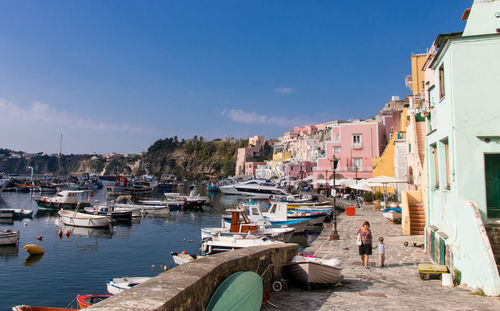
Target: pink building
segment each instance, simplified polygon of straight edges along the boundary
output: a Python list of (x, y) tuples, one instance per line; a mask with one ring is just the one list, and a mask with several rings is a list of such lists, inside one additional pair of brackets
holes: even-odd
[(333, 179), (333, 170), (330, 161), (334, 155), (339, 161), (336, 170), (336, 176), (341, 175), (345, 178), (355, 178), (362, 179), (372, 177), (372, 166), (373, 158), (380, 157), (386, 145), (385, 132), (385, 128), (383, 124), (373, 121), (359, 121), (350, 123), (341, 123), (332, 127), (332, 133), (331, 141), (326, 143), (326, 157), (317, 160), (317, 167), (313, 175), (314, 180), (323, 179)]
[(299, 161), (297, 162), (288, 162), (283, 165), (283, 169), (284, 175), (296, 180), (298, 179), (302, 179), (308, 176), (313, 175), (313, 168), (315, 168), (317, 164), (318, 163), (307, 161)]
[(263, 162), (246, 162), (245, 165), (245, 175), (253, 177), (256, 175), (256, 170), (259, 165), (264, 165), (267, 163)]
[[(244, 148), (240, 148), (238, 149), (235, 173), (236, 176), (244, 175), (248, 175), (245, 170), (247, 159), (257, 158), (260, 154), (260, 152), (265, 143), (265, 136), (254, 136), (249, 139), (248, 147)], [(255, 171), (252, 172), (255, 174)]]

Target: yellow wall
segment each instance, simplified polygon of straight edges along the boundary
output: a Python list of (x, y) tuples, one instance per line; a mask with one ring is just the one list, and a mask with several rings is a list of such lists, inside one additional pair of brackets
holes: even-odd
[(394, 142), (397, 138), (397, 132), (394, 132), (392, 138), (388, 143), (384, 151), (377, 164), (373, 170), (373, 177), (382, 176), (386, 176), (395, 177), (394, 166)]
[(281, 162), (286, 160), (292, 158), (292, 157), (291, 153), (287, 152), (286, 153), (278, 152), (280, 153), (273, 154), (273, 161), (276, 162)]
[(400, 129), (394, 129), (396, 130), (404, 132), (406, 132), (406, 130), (409, 124), (407, 114), (407, 108), (404, 108), (402, 112), (401, 113), (400, 120)]
[(416, 55), (411, 55), (412, 77), (412, 89), (413, 95), (417, 95), (422, 92), (424, 91), (423, 83), (424, 79), (424, 72), (422, 69), (426, 60), (427, 56), (426, 54), (414, 54)]

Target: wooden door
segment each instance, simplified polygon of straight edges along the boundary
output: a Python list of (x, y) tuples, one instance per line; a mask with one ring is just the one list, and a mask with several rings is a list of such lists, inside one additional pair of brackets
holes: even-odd
[(500, 218), (500, 154), (485, 154), (485, 167), (486, 187), (487, 209), (487, 214), (488, 218)]

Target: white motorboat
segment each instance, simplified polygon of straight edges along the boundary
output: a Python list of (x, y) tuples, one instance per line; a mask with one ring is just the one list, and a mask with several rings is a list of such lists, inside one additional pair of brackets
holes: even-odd
[(49, 197), (43, 196), (34, 198), (39, 208), (44, 209), (74, 209), (83, 208), (90, 205), (94, 202), (90, 200), (93, 193), (91, 190), (64, 190), (59, 192), (55, 196)]
[(242, 205), (248, 209), (248, 214), (251, 221), (258, 222), (262, 219), (269, 222), (271, 228), (294, 228), (296, 233), (304, 232), (306, 229), (309, 222), (310, 218), (299, 218), (293, 219), (288, 217), (288, 211), (287, 204), (282, 202), (276, 203), (271, 204), (267, 212), (262, 212), (260, 205), (252, 202), (253, 203), (245, 203)]
[(243, 195), (250, 196), (256, 198), (268, 198), (272, 196), (283, 196), (290, 195), (282, 189), (278, 188), (275, 184), (269, 181), (261, 180), (252, 180), (230, 185), (228, 185), (219, 187), (220, 191), (226, 194)]
[(207, 255), (223, 252), (236, 249), (248, 247), (255, 246), (267, 245), (281, 243), (285, 243), (280, 241), (274, 241), (264, 236), (255, 236), (250, 233), (246, 234), (248, 235), (242, 236), (238, 235), (232, 236), (219, 235), (215, 237), (210, 238), (203, 240), (200, 246), (200, 250)]
[(174, 261), (177, 265), (181, 265), (185, 263), (190, 262), (203, 256), (192, 255), (184, 251), (180, 253), (181, 254), (175, 252), (171, 252), (171, 255)]
[(224, 216), (222, 219), (222, 226), (218, 228), (201, 228), (201, 235), (202, 239), (207, 238), (221, 236), (237, 236), (244, 237), (248, 233), (252, 233), (253, 235), (264, 236), (272, 240), (276, 240), (286, 242), (290, 240), (295, 230), (294, 228), (269, 228), (265, 226), (267, 225), (271, 226), (269, 222), (265, 222), (263, 218), (260, 223), (252, 222), (250, 220), (246, 214), (244, 209), (236, 209), (226, 210), (231, 213), (231, 218), (230, 222), (226, 221)]
[(64, 210), (60, 210), (58, 213), (61, 218), (62, 222), (66, 225), (85, 227), (107, 227), (110, 223), (110, 218), (107, 216), (87, 214), (88, 213), (81, 213), (76, 211)]
[(115, 278), (107, 279), (106, 282), (107, 289), (108, 293), (114, 295), (135, 286), (148, 280), (152, 278), (150, 277), (123, 277), (121, 278)]
[(5, 230), (0, 230), (0, 245), (7, 245), (18, 244), (19, 239), (19, 235), (20, 235), (19, 231)]

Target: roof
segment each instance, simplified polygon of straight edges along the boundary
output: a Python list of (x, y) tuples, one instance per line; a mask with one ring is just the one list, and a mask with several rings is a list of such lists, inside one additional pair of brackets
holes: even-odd
[(446, 43), (448, 41), (452, 39), (454, 39), (462, 37), (463, 32), (455, 32), (453, 33), (439, 34), (436, 39), (435, 38), (434, 44), (438, 50), (438, 51), (432, 60), (429, 66), (430, 67), (432, 68), (437, 60), (439, 59), (439, 57), (443, 50), (442, 48)]

